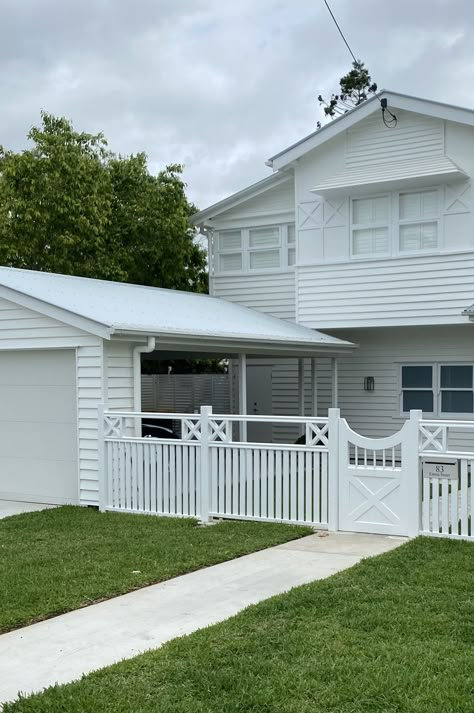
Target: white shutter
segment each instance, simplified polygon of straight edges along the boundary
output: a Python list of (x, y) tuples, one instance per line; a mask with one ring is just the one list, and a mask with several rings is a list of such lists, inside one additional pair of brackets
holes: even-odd
[(250, 269), (261, 269), (276, 268), (280, 267), (280, 249), (274, 250), (258, 250), (250, 252)]
[(399, 203), (399, 212), (401, 220), (420, 220), (429, 217), (436, 217), (438, 213), (438, 194), (436, 190), (431, 191), (417, 192), (400, 194)]
[(221, 272), (240, 271), (242, 268), (242, 257), (241, 253), (224, 253), (220, 255), (219, 262), (219, 267)]
[(287, 241), (290, 245), (290, 243), (295, 243), (296, 241), (295, 226), (295, 224), (289, 224), (287, 228)]
[(296, 250), (294, 247), (288, 249), (288, 266), (294, 266), (296, 263)]
[(353, 213), (352, 222), (356, 225), (370, 225), (388, 222), (389, 210), (389, 205), (388, 196), (381, 196), (376, 198), (358, 199), (353, 200)]
[(389, 241), (388, 228), (371, 228), (367, 229), (353, 230), (353, 254), (357, 256), (364, 255), (386, 255), (389, 251)]
[(427, 223), (403, 224), (400, 227), (400, 251), (405, 252), (423, 250), (436, 249), (438, 242), (438, 227), (436, 222)]
[(280, 238), (279, 229), (278, 227), (267, 227), (263, 228), (249, 229), (249, 248), (261, 248), (279, 245)]
[(234, 230), (232, 231), (221, 231), (219, 234), (219, 251), (236, 250), (241, 248), (241, 230)]

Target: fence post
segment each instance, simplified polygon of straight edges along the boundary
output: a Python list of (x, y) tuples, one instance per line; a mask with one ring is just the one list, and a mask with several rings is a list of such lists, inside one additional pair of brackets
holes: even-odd
[(422, 418), (422, 410), (411, 410), (408, 425), (406, 438), (402, 447), (402, 476), (405, 482), (404, 492), (406, 499), (407, 527), (407, 536), (414, 537), (418, 536), (420, 532), (421, 512), (421, 484), (420, 467), (419, 444), (419, 423)]
[(209, 441), (209, 416), (212, 415), (212, 406), (201, 406), (200, 411), (201, 428), (200, 429), (201, 434), (200, 445), (200, 501), (200, 518), (202, 522), (209, 522), (210, 498), (210, 464)]
[(104, 424), (104, 417), (105, 405), (100, 403), (97, 410), (98, 418), (98, 487), (99, 509), (101, 511), (105, 511), (107, 503), (106, 501), (107, 483), (107, 479), (108, 475), (106, 471), (105, 458), (105, 446), (104, 437), (105, 433)]
[(339, 527), (339, 432), (340, 412), (340, 408), (329, 408), (328, 413), (328, 429), (329, 433), (328, 444), (328, 529), (331, 531), (337, 531)]

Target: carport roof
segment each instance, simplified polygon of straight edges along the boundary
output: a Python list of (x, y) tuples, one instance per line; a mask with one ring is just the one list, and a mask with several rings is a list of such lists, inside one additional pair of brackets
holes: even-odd
[(116, 337), (139, 341), (148, 336), (158, 337), (157, 349), (220, 351), (227, 353), (242, 351), (255, 354), (305, 356), (334, 353), (353, 348), (353, 344), (290, 322), (269, 316), (252, 309), (211, 296), (187, 292), (11, 268), (0, 268), (0, 296), (106, 338)]

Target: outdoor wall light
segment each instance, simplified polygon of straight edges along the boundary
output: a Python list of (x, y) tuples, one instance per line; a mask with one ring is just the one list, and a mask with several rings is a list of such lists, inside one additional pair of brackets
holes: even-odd
[(368, 376), (364, 378), (364, 390), (367, 391), (374, 391), (375, 385), (375, 381), (373, 376)]

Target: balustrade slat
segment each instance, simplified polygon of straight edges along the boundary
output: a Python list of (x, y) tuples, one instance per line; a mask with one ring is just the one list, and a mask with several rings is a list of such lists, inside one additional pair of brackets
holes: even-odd
[(460, 511), (461, 535), (468, 535), (468, 462), (466, 459), (462, 459), (460, 463), (460, 482), (461, 484)]

